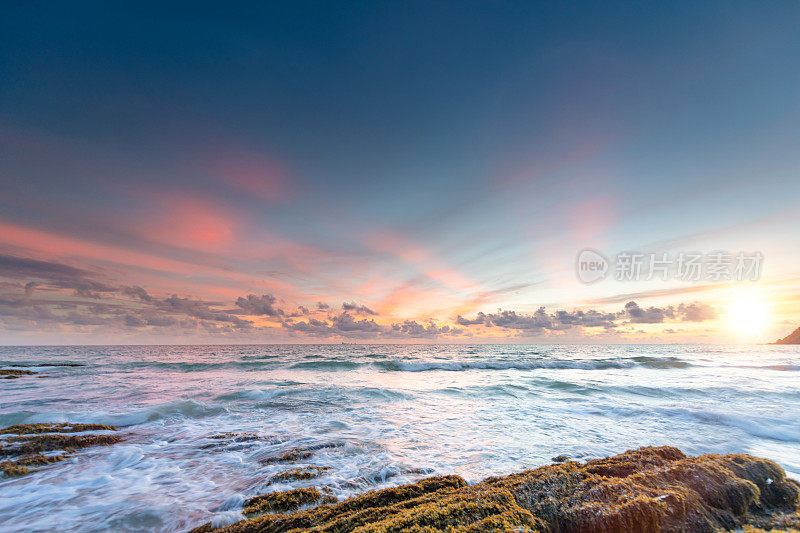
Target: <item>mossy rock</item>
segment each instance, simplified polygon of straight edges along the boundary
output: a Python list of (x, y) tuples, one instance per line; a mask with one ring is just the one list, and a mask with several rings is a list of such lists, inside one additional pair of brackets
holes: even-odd
[(271, 464), (281, 462), (296, 462), (305, 459), (311, 458), (314, 454), (314, 452), (310, 450), (296, 448), (276, 456), (268, 457), (259, 461), (262, 464)]
[(68, 450), (85, 448), (94, 446), (115, 444), (122, 441), (121, 437), (114, 435), (78, 435), (47, 434), (43, 435), (19, 436), (4, 438), (0, 447), (0, 454), (9, 455), (22, 455), (57, 450)]
[(0, 469), (6, 476), (18, 476), (26, 474), (30, 472), (32, 467), (41, 466), (61, 461), (67, 456), (63, 455), (46, 456), (41, 454), (37, 454), (14, 460), (8, 460), (0, 462)]
[(118, 431), (115, 426), (99, 424), (83, 424), (61, 423), (39, 423), (37, 424), (27, 424), (15, 425), (0, 429), (0, 435), (5, 434), (17, 434), (21, 435), (30, 434), (55, 433), (69, 433), (91, 431)]
[(0, 369), (0, 377), (7, 379), (16, 379), (28, 375), (34, 375), (38, 373), (28, 370), (14, 369)]
[(324, 503), (331, 503), (337, 500), (329, 494), (322, 494), (317, 488), (299, 488), (286, 491), (276, 492), (258, 496), (250, 499), (245, 502), (243, 513), (247, 516), (255, 516), (267, 513), (284, 512), (296, 510), (304, 506), (317, 505)]
[[(17, 476), (27, 474), (35, 467), (61, 461), (70, 453), (77, 449), (101, 445), (110, 445), (122, 441), (121, 436), (106, 434), (95, 434), (75, 435), (70, 433), (90, 431), (117, 431), (116, 427), (99, 424), (43, 423), (39, 424), (25, 424), (6, 427), (0, 430), (0, 456), (6, 456), (0, 464), (0, 468), (6, 476)], [(45, 455), (41, 452), (61, 450), (67, 453), (57, 455)]]
[[(649, 532), (709, 532), (744, 528), (781, 528), (787, 531), (800, 528), (798, 509), (800, 485), (786, 478), (782, 469), (773, 462), (743, 454), (687, 456), (673, 447), (648, 447), (584, 463), (569, 461), (502, 477), (489, 478), (470, 487), (458, 476), (433, 477), (416, 483), (366, 493), (338, 503), (279, 515), (275, 511), (219, 529), (205, 529), (227, 533), (274, 532), (363, 533), (426, 532), (507, 532), (608, 533), (632, 531)], [(304, 505), (312, 505), (316, 494), (307, 492)]]
[(277, 483), (291, 481), (306, 480), (318, 477), (331, 468), (329, 467), (321, 467), (312, 466), (308, 467), (290, 469), (279, 473), (275, 475), (270, 479), (269, 483)]

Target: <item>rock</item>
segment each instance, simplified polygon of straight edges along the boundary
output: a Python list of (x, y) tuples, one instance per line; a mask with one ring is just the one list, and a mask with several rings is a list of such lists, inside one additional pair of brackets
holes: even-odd
[(559, 455), (552, 458), (550, 459), (555, 463), (561, 463), (569, 460), (571, 458), (567, 455)]
[(291, 490), (271, 493), (254, 497), (245, 502), (243, 513), (247, 516), (255, 516), (267, 513), (284, 512), (296, 510), (304, 506), (317, 505), (335, 502), (336, 498), (327, 494), (323, 495), (317, 488), (300, 488)]
[(799, 327), (787, 336), (785, 338), (777, 340), (774, 344), (781, 345), (795, 345), (800, 344), (800, 327)]
[[(116, 427), (99, 424), (43, 423), (17, 425), (0, 429), (0, 457), (1, 455), (0, 468), (6, 476), (17, 476), (29, 473), (31, 468), (61, 461), (76, 449), (100, 445), (111, 445), (119, 442), (123, 439), (117, 435), (103, 434), (87, 434), (75, 435), (69, 434), (90, 431), (117, 431)], [(63, 451), (65, 453), (46, 455), (41, 452)]]
[(66, 455), (60, 455), (46, 456), (39, 453), (34, 455), (30, 455), (18, 460), (8, 460), (0, 462), (0, 469), (8, 476), (17, 476), (26, 474), (30, 472), (32, 466), (41, 466), (63, 460)]
[(46, 434), (45, 435), (17, 436), (4, 438), (0, 447), (0, 454), (9, 455), (21, 455), (56, 450), (67, 450), (85, 448), (93, 446), (114, 444), (122, 441), (121, 437), (114, 435), (80, 435)]
[(118, 431), (115, 426), (99, 424), (82, 424), (60, 423), (42, 423), (38, 424), (25, 424), (10, 426), (0, 430), (0, 435), (5, 434), (17, 434), (21, 435), (26, 434), (59, 433), (65, 433), (106, 430), (107, 431)]
[(264, 464), (270, 464), (278, 462), (295, 462), (312, 457), (314, 453), (313, 451), (296, 448), (277, 456), (268, 457), (260, 460), (259, 463)]
[(26, 375), (34, 375), (38, 373), (28, 370), (14, 369), (0, 369), (0, 377), (7, 379), (16, 379)]
[(312, 466), (308, 467), (290, 469), (279, 473), (272, 477), (269, 482), (271, 484), (281, 482), (312, 479), (318, 477), (323, 473), (331, 469), (328, 467), (319, 467)]
[[(678, 449), (670, 447), (647, 447), (606, 458), (580, 463), (572, 461), (555, 464), (507, 476), (490, 478), (470, 487), (458, 476), (433, 477), (411, 484), (366, 493), (341, 502), (282, 515), (268, 514), (218, 529), (203, 529), (228, 533), (271, 532), (344, 532), (356, 530), (374, 532), (535, 532), (611, 532), (708, 531), (748, 528), (800, 528), (798, 509), (800, 483), (786, 479), (782, 469), (774, 462), (742, 454), (687, 457)], [(317, 495), (307, 491), (300, 500), (311, 502)]]

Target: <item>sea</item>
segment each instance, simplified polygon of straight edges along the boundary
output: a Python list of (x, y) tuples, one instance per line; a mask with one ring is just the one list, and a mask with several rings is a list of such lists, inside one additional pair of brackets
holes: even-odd
[[(185, 531), (209, 521), (218, 526), (240, 520), (243, 501), (257, 494), (306, 486), (325, 488), (340, 498), (441, 474), (458, 474), (470, 482), (548, 464), (559, 454), (582, 461), (649, 445), (672, 445), (689, 454), (742, 452), (775, 460), (795, 479), (800, 479), (800, 346), (634, 345), (341, 345), (268, 345), (0, 347), (0, 368), (25, 368), (51, 377), (0, 380), (0, 427), (33, 422), (101, 423), (118, 426), (123, 443), (80, 450), (63, 462), (49, 465), (22, 477), (0, 478), (0, 531)], [(329, 466), (318, 479), (271, 483), (271, 477), (289, 467)], [(272, 459), (299, 447), (313, 454), (290, 466)], [(83, 366), (48, 366), (67, 363)]]

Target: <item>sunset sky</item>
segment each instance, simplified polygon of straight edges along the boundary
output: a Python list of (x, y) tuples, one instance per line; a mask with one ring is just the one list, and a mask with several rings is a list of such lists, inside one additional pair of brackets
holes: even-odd
[[(800, 324), (800, 3), (772, 2), (604, 3), (458, 2), (273, 3), (260, 9), (227, 4), (225, 9), (171, 8), (155, 2), (106, 12), (105, 3), (18, 3), (0, 18), (0, 344), (313, 342), (764, 342), (785, 336)], [(650, 279), (582, 284), (575, 272), (577, 254), (588, 247), (610, 258), (620, 253), (761, 252), (763, 260), (759, 281)]]

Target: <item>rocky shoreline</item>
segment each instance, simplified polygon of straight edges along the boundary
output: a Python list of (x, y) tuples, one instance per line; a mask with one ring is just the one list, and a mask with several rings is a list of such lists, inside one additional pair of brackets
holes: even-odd
[(785, 477), (784, 471), (775, 462), (743, 454), (687, 456), (675, 447), (644, 447), (614, 456), (581, 463), (566, 461), (507, 476), (490, 478), (471, 486), (458, 476), (433, 477), (411, 484), (370, 492), (338, 502), (316, 488), (297, 489), (258, 496), (246, 501), (244, 511), (250, 519), (216, 529), (209, 523), (193, 529), (190, 533), (319, 532), (554, 532), (709, 532), (730, 530), (749, 531), (800, 531), (800, 483)]
[[(564, 456), (554, 457), (554, 464), (502, 477), (491, 477), (471, 486), (455, 475), (432, 477), (414, 483), (368, 492), (339, 502), (327, 487), (306, 487), (255, 496), (244, 502), (242, 512), (247, 519), (217, 529), (209, 522), (193, 529), (189, 533), (346, 532), (538, 532), (559, 533), (640, 531), (644, 532), (789, 531), (800, 533), (800, 482), (787, 478), (782, 468), (772, 461), (742, 454), (687, 456), (675, 447), (644, 447), (614, 456), (579, 463)], [(61, 423), (57, 424), (26, 424), (0, 429), (0, 468), (5, 476), (25, 475), (76, 453), (79, 449), (122, 442), (115, 426)], [(289, 469), (277, 475), (279, 481), (315, 479), (325, 467), (306, 467)], [(314, 453), (310, 450), (294, 449), (266, 461), (293, 463)], [(232, 433), (212, 436), (216, 440), (252, 438)]]

